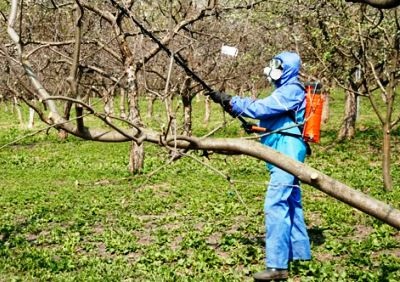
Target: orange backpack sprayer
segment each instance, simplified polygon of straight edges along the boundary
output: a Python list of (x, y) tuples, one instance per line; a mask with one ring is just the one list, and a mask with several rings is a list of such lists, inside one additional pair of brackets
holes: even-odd
[(319, 143), (320, 139), (320, 132), (322, 113), (323, 106), (324, 100), (324, 96), (321, 92), (322, 85), (317, 82), (315, 83), (305, 83), (306, 95), (305, 123), (303, 127), (303, 138), (306, 142), (310, 142)]

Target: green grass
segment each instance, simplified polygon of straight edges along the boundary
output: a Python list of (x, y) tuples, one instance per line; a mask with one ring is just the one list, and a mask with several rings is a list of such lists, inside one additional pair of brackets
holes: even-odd
[[(263, 163), (245, 156), (233, 156), (211, 155), (209, 160), (195, 152), (154, 173), (159, 168), (167, 163), (168, 153), (163, 149), (151, 144), (146, 144), (146, 157), (143, 175), (130, 176), (127, 170), (129, 143), (106, 144), (84, 141), (70, 136), (66, 141), (60, 141), (53, 129), (21, 140), (0, 150), (0, 281), (252, 281), (251, 274), (264, 268), (264, 234), (263, 201), (268, 174)], [(304, 184), (303, 193), (306, 219), (312, 241), (313, 260), (291, 265), (290, 281), (400, 281), (400, 235), (398, 231)], [(394, 191), (389, 193), (383, 192), (380, 166), (381, 158), (380, 153), (381, 135), (379, 127), (367, 104), (363, 101), (358, 133), (355, 140), (335, 144), (336, 132), (340, 124), (343, 98), (336, 93), (331, 102), (331, 119), (323, 128), (321, 144), (313, 145), (313, 155), (306, 161), (309, 165), (357, 189), (400, 208), (399, 130), (394, 133), (392, 176), (394, 180)], [(0, 105), (0, 147), (30, 132), (19, 128), (14, 114)], [(194, 133), (199, 136), (214, 127), (221, 117), (219, 111), (214, 114), (210, 126), (203, 125), (201, 102), (195, 102)], [(235, 121), (228, 128), (217, 132), (218, 136), (244, 136)], [(208, 166), (230, 176), (234, 181), (233, 186)], [(153, 127), (159, 126), (155, 117), (150, 121)], [(158, 115), (162, 118), (161, 108), (157, 108)], [(36, 129), (44, 126), (38, 123)]]

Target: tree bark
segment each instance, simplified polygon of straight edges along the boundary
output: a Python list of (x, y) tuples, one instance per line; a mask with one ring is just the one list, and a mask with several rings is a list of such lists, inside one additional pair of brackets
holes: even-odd
[(181, 91), (182, 102), (183, 104), (184, 118), (183, 131), (183, 135), (191, 136), (192, 130), (192, 99), (193, 97), (190, 92), (190, 87), (191, 81), (190, 77), (186, 77), (184, 82), (183, 83)]
[[(113, 115), (114, 113), (114, 97), (113, 93), (108, 92), (110, 91), (104, 90), (103, 94), (104, 112), (108, 115)], [(112, 122), (112, 119), (108, 117), (109, 118), (107, 118), (109, 122)]]
[[(35, 113), (34, 109), (29, 107), (29, 117), (27, 127), (29, 129), (33, 129), (34, 125), (34, 117)], [(35, 101), (32, 102), (35, 103)]]
[(391, 142), (390, 125), (389, 123), (385, 123), (383, 127), (383, 154), (382, 165), (383, 177), (384, 189), (387, 191), (391, 191), (392, 189), (391, 165)]
[(184, 109), (184, 120), (183, 131), (183, 135), (191, 136), (192, 134), (192, 112), (191, 97), (186, 96), (182, 97), (182, 98)]
[(204, 120), (203, 120), (205, 125), (207, 125), (209, 123), (211, 114), (211, 104), (210, 99), (207, 95), (206, 97), (205, 100), (205, 111)]
[(324, 97), (324, 102), (322, 111), (322, 115), (321, 120), (323, 124), (326, 124), (328, 122), (330, 113), (330, 103), (329, 94), (325, 94)]
[[(64, 116), (63, 116), (65, 120), (69, 120), (70, 118), (70, 114), (72, 106), (72, 102), (69, 102), (69, 101), (65, 104), (64, 109)], [(68, 131), (67, 133), (64, 129), (60, 129), (58, 132), (58, 137), (62, 140), (66, 140), (68, 136)]]
[(153, 94), (149, 95), (148, 94), (147, 101), (147, 110), (146, 114), (147, 118), (151, 118), (153, 115), (154, 107), (154, 103), (156, 99), (155, 95), (151, 95)]
[(143, 143), (138, 144), (137, 142), (131, 142), (130, 156), (129, 161), (129, 169), (130, 173), (135, 174), (139, 173), (143, 170), (145, 153)]
[(125, 119), (127, 117), (126, 112), (125, 106), (126, 94), (124, 89), (122, 88), (121, 87), (120, 94), (120, 108), (119, 106), (120, 112), (120, 118)]
[(349, 140), (355, 137), (355, 128), (357, 113), (357, 107), (356, 96), (354, 92), (350, 91), (346, 91), (345, 110), (343, 121), (340, 129), (338, 135), (338, 140), (345, 140), (345, 139)]
[(23, 127), (23, 123), (24, 125), (22, 114), (21, 107), (17, 98), (18, 97), (13, 96), (13, 110), (14, 108), (17, 113), (17, 116), (21, 127)]
[[(128, 86), (129, 90), (128, 95), (129, 114), (128, 118), (129, 122), (135, 126), (141, 127), (142, 123), (139, 111), (138, 98), (139, 92), (138, 94), (137, 80), (136, 76), (137, 72), (136, 68), (130, 66), (127, 71), (128, 75)], [(129, 171), (133, 174), (141, 172), (143, 168), (144, 158), (144, 148), (143, 143), (139, 143), (134, 141), (132, 143), (130, 156), (129, 161)]]

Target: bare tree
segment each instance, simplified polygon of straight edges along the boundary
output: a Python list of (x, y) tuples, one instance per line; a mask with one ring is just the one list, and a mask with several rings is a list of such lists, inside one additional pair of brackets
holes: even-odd
[(382, 169), (384, 188), (391, 191), (392, 183), (390, 173), (391, 167), (390, 163), (391, 133), (399, 124), (399, 119), (393, 106), (393, 102), (397, 94), (396, 89), (398, 85), (399, 71), (399, 17), (396, 9), (383, 11), (366, 6), (347, 5), (342, 1), (321, 1), (315, 4), (311, 2), (307, 5), (309, 13), (304, 16), (300, 15), (295, 21), (304, 22), (304, 39), (310, 42), (304, 49), (308, 62), (312, 62), (308, 71), (314, 74), (321, 80), (325, 78), (343, 89), (346, 94), (345, 114), (341, 128), (338, 133), (338, 140), (354, 138), (358, 106), (357, 101), (361, 98), (367, 98), (370, 102), (382, 127)]
[[(389, 26), (383, 25), (378, 28), (382, 35), (378, 40), (372, 38), (371, 33), (364, 34), (360, 30), (360, 39), (363, 45), (364, 50), (362, 59), (363, 71), (370, 73), (368, 78), (363, 79), (363, 86), (370, 102), (381, 124), (383, 136), (383, 146), (382, 148), (383, 156), (382, 162), (384, 186), (389, 192), (392, 188), (391, 165), (391, 134), (394, 129), (397, 128), (400, 122), (400, 116), (395, 116), (394, 102), (396, 97), (400, 94), (397, 88), (399, 84), (400, 56), (400, 40), (398, 35), (400, 31), (400, 20), (396, 16), (394, 19), (395, 26), (391, 28)], [(386, 52), (371, 52), (371, 50), (383, 45), (387, 46)], [(378, 99), (382, 99), (384, 104), (383, 110), (378, 105)]]

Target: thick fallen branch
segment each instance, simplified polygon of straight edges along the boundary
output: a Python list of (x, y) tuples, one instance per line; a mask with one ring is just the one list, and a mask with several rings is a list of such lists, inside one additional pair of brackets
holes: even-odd
[[(132, 131), (123, 135), (114, 131), (103, 132), (87, 130), (84, 135), (77, 136), (87, 139), (110, 142), (120, 142), (129, 141), (128, 136), (135, 136), (136, 139), (157, 144), (161, 146), (169, 146), (184, 149), (202, 150), (211, 151), (222, 153), (226, 152), (246, 155), (271, 163), (292, 174), (297, 176), (302, 182), (314, 187), (323, 192), (337, 199), (400, 230), (400, 211), (387, 204), (373, 198), (342, 183), (305, 164), (294, 160), (258, 142), (239, 138), (201, 138), (182, 136), (171, 137), (167, 141), (162, 134), (150, 130), (144, 129), (135, 133), (136, 129)], [(72, 134), (78, 133), (71, 124), (63, 124), (61, 126)]]
[[(302, 182), (308, 184), (329, 195), (394, 227), (400, 230), (400, 211), (388, 205), (350, 187), (300, 162), (294, 160), (272, 149), (254, 141), (239, 139), (221, 139), (211, 138), (201, 139), (184, 137), (185, 141), (181, 140), (176, 145), (180, 148), (186, 148), (207, 150), (220, 151), (228, 151), (248, 155), (271, 163), (292, 174), (297, 176)], [(156, 142), (157, 136), (153, 139), (148, 138), (148, 141)]]

